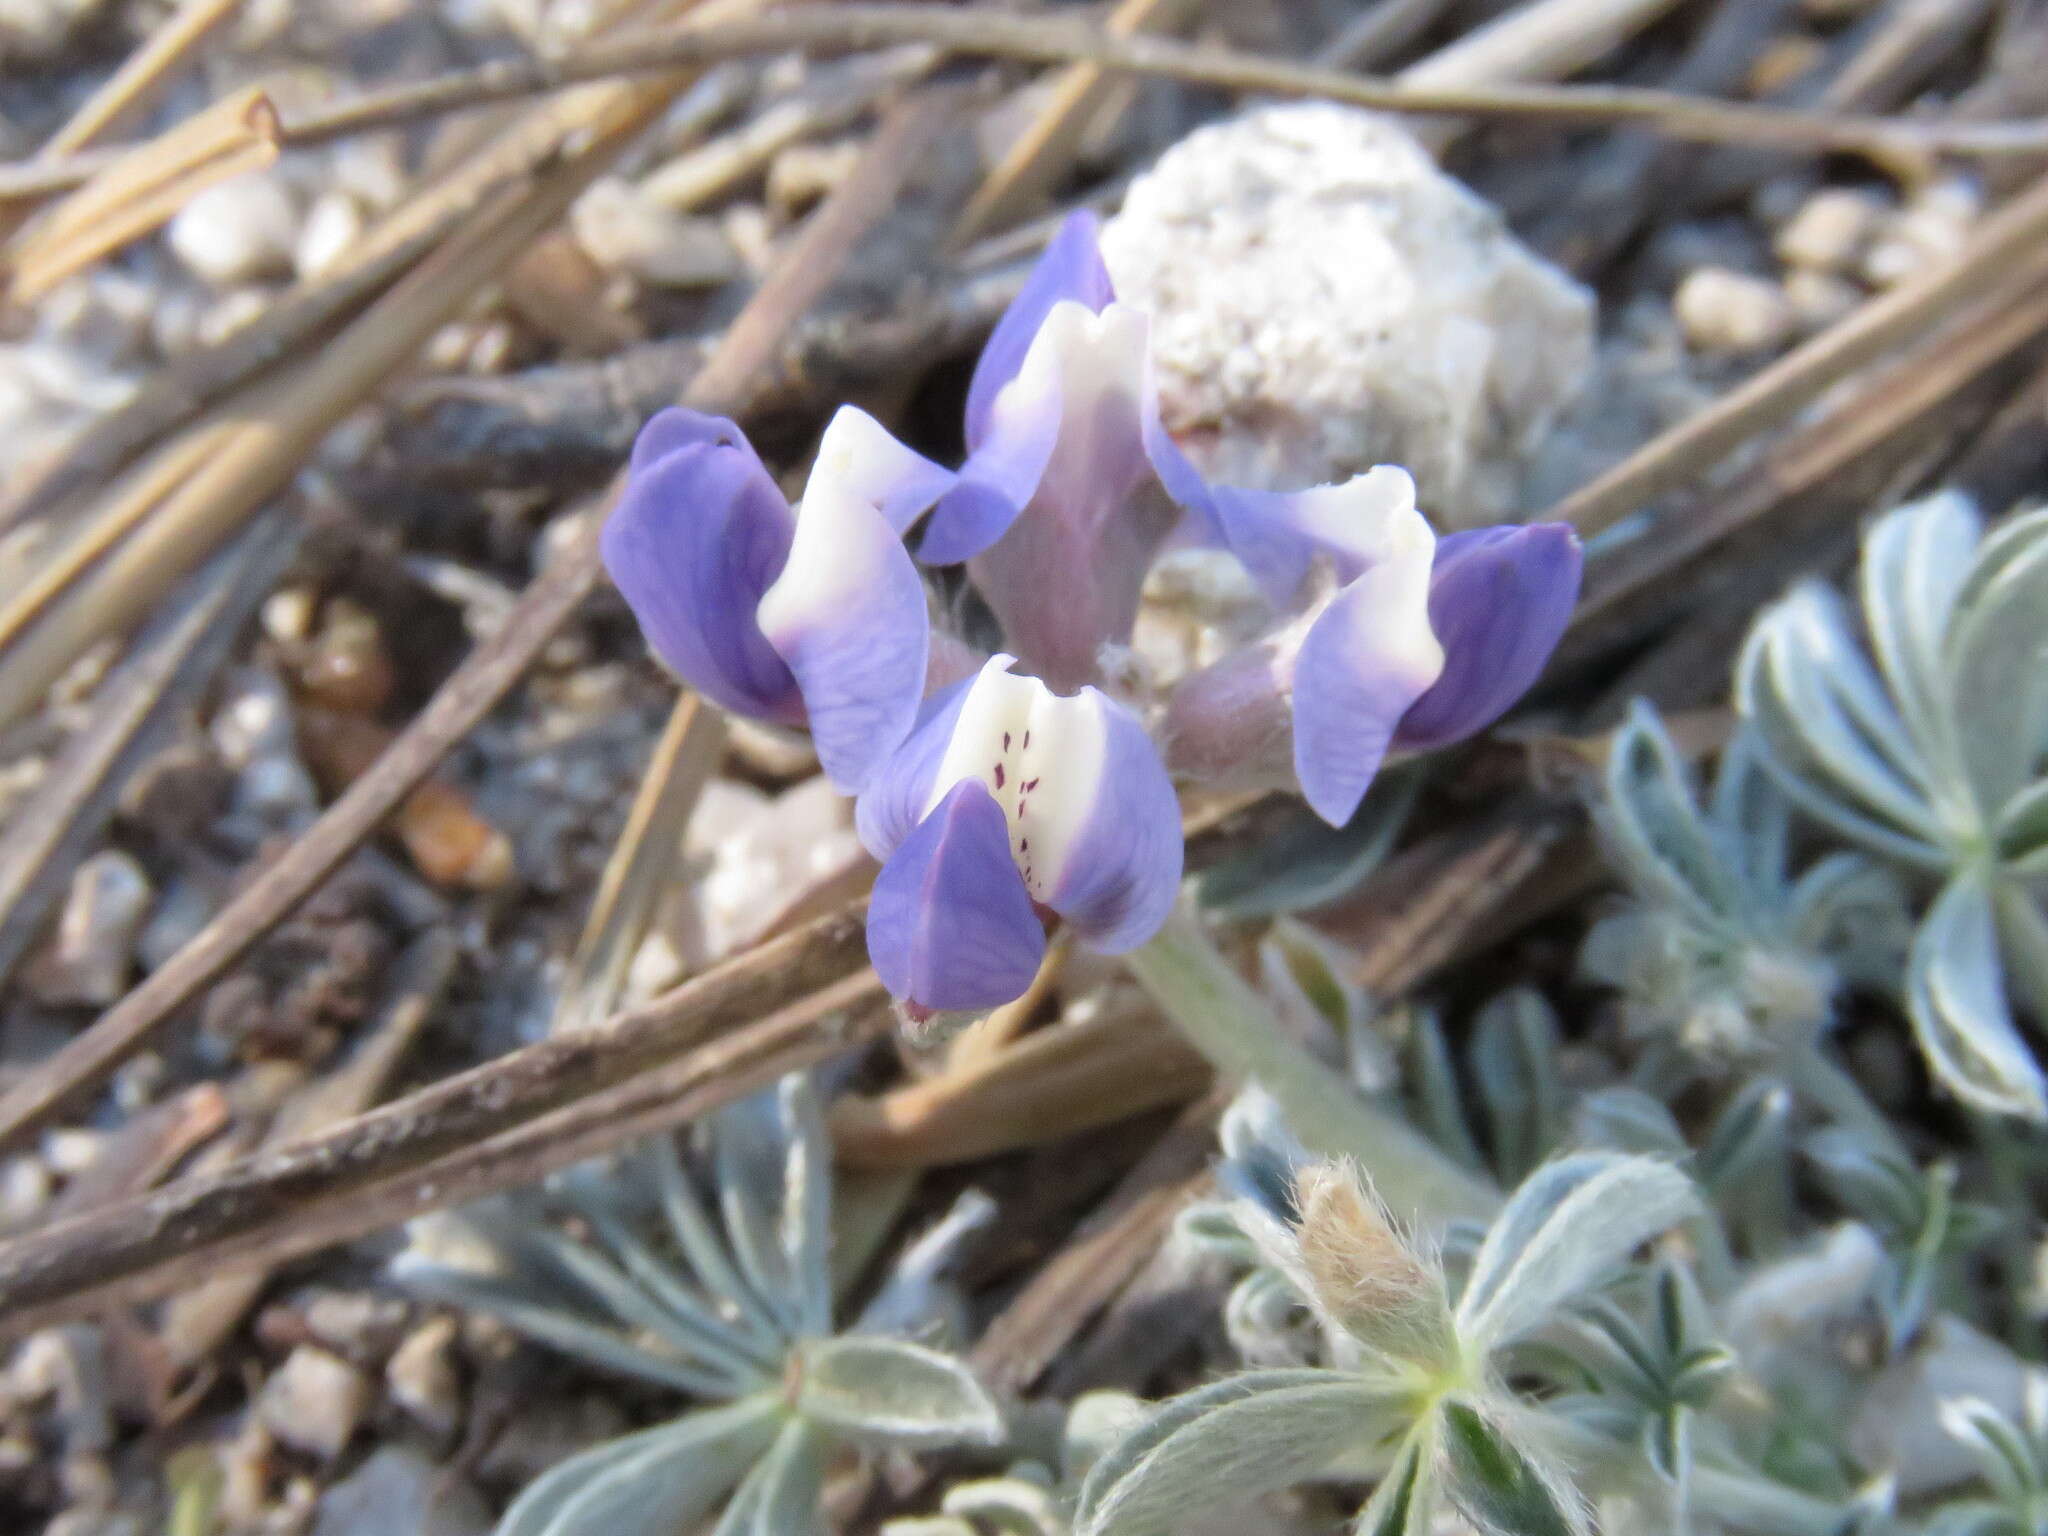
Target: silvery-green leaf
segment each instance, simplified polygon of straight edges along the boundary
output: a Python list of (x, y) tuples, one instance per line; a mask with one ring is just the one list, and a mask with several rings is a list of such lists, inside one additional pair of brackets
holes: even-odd
[(1655, 1156), (1675, 1160), (1689, 1155), (1689, 1144), (1668, 1107), (1656, 1097), (1634, 1088), (1619, 1087), (1594, 1090), (1579, 1097), (1573, 1116), (1575, 1138), (1588, 1147)]
[(1905, 729), (1886, 703), (1866, 660), (1848, 639), (1839, 599), (1825, 588), (1808, 583), (1768, 609), (1753, 628), (1737, 661), (1736, 703), (1751, 732), (1752, 749), (1782, 790), (1812, 815), (1863, 846), (1921, 868), (1942, 868), (1948, 861), (1937, 840), (1941, 832), (1925, 799), (1924, 774), (1909, 776), (1879, 753), (1874, 741), (1903, 750)]
[(1890, 871), (1859, 855), (1839, 851), (1815, 861), (1792, 886), (1789, 901), (1789, 922), (1794, 942), (1810, 954), (1824, 956), (1856, 982), (1873, 987), (1896, 987), (1913, 928), (1905, 890)]
[(1309, 1154), (1288, 1125), (1277, 1101), (1259, 1085), (1253, 1082), (1240, 1090), (1226, 1109), (1218, 1133), (1224, 1161), (1217, 1171), (1220, 1187), (1236, 1200), (1250, 1201), (1281, 1220), (1293, 1219), (1293, 1186), (1296, 1169), (1308, 1160)]
[(1439, 1470), (1435, 1447), (1435, 1418), (1426, 1426), (1419, 1426), (1404, 1443), (1386, 1477), (1380, 1483), (1352, 1526), (1353, 1536), (1433, 1536), (1439, 1504)]
[(1968, 868), (1951, 880), (1930, 908), (1914, 940), (1908, 963), (1907, 1009), (1922, 1050), (1941, 1082), (1961, 1099), (1979, 1109), (2036, 1120), (2048, 1119), (2048, 1086), (2014, 1023), (2006, 997), (1990, 888), (1984, 871)]
[(1187, 1240), (1212, 1253), (1234, 1268), (1250, 1267), (1260, 1262), (1260, 1250), (1238, 1219), (1236, 1202), (1197, 1201), (1183, 1208), (1175, 1217), (1175, 1231)]
[(445, 1304), (494, 1316), (534, 1341), (606, 1369), (632, 1375), (696, 1395), (717, 1399), (730, 1396), (734, 1383), (725, 1374), (678, 1356), (671, 1346), (653, 1344), (583, 1316), (531, 1299), (530, 1293), (510, 1279), (441, 1267), (402, 1254), (393, 1267), (394, 1277), (415, 1294)]
[(1972, 1452), (1985, 1482), (2002, 1498), (2017, 1500), (2043, 1493), (2043, 1469), (2025, 1435), (2000, 1409), (1977, 1397), (1946, 1399), (1939, 1404), (1938, 1414), (1942, 1429)]
[(805, 1416), (863, 1444), (908, 1448), (966, 1444), (997, 1444), (1004, 1435), (1002, 1412), (965, 1364), (950, 1356), (900, 1339), (855, 1335), (812, 1343), (804, 1349), (796, 1405)]
[(741, 1276), (726, 1238), (713, 1220), (671, 1136), (656, 1136), (647, 1151), (656, 1176), (662, 1207), (678, 1245), (700, 1281), (714, 1295), (729, 1303), (736, 1310), (735, 1326), (745, 1331), (759, 1347), (779, 1351), (786, 1340), (780, 1321)]
[(1666, 1482), (1676, 1485), (1686, 1482), (1692, 1458), (1693, 1415), (1689, 1409), (1674, 1403), (1651, 1416), (1644, 1426), (1644, 1447), (1646, 1458), (1657, 1475)]
[(1251, 1391), (1219, 1400), (1151, 1444), (1149, 1451), (1112, 1482), (1097, 1482), (1109, 1458), (1100, 1463), (1083, 1488), (1078, 1536), (1171, 1536), (1192, 1513), (1230, 1504), (1322, 1474), (1340, 1454), (1367, 1444), (1386, 1431), (1393, 1398), (1357, 1377), (1325, 1372), (1315, 1383)]
[(824, 1478), (830, 1451), (829, 1437), (815, 1425), (799, 1417), (785, 1420), (769, 1450), (759, 1459), (722, 1514), (712, 1536), (823, 1536), (827, 1529), (821, 1506)]
[(1558, 1067), (1559, 1034), (1556, 1017), (1547, 1001), (1532, 989), (1520, 986), (1490, 1000), (1476, 1020), (1473, 1048), (1473, 1075), (1486, 1109), (1497, 1171), (1504, 1180), (1517, 1180), (1557, 1142), (1565, 1112), (1565, 1095)]
[(1225, 1300), (1224, 1320), (1226, 1334), (1243, 1362), (1252, 1366), (1276, 1366), (1306, 1362), (1309, 1353), (1303, 1347), (1314, 1335), (1309, 1306), (1286, 1277), (1274, 1269), (1255, 1269), (1234, 1286)]
[(1740, 852), (1733, 861), (1751, 902), (1760, 903), (1767, 909), (1778, 904), (1790, 867), (1791, 805), (1761, 764), (1753, 733), (1739, 728), (1724, 748), (1714, 785), (1708, 818), (1718, 841), (1731, 844)]
[(1197, 885), (1201, 906), (1230, 917), (1251, 918), (1304, 910), (1333, 902), (1355, 889), (1380, 865), (1405, 825), (1425, 775), (1417, 764), (1399, 764), (1383, 770), (1349, 822), (1337, 831), (1305, 812), (1259, 840), (1255, 847), (1204, 872)]
[(958, 1303), (958, 1292), (946, 1278), (970, 1239), (993, 1223), (998, 1212), (995, 1202), (982, 1191), (971, 1188), (962, 1192), (944, 1217), (906, 1247), (852, 1330), (857, 1333), (928, 1337), (931, 1325), (946, 1318)]
[(1704, 924), (1739, 909), (1743, 894), (1731, 873), (1725, 854), (1697, 811), (1697, 795), (1684, 762), (1652, 706), (1636, 700), (1624, 724), (1615, 731), (1609, 750), (1601, 815), (1602, 832), (1621, 854), (1625, 870), (1652, 898), (1685, 911)]
[(1151, 1414), (1153, 1406), (1127, 1392), (1100, 1388), (1077, 1397), (1068, 1409), (1061, 1445), (1060, 1474), (1064, 1482), (1077, 1485), (1103, 1456)]
[(1974, 504), (1961, 492), (1945, 491), (1891, 511), (1870, 528), (1863, 545), (1860, 568), (1862, 602), (1872, 646), (1905, 723), (1921, 746), (1952, 754), (1953, 744), (1943, 640), (1957, 599), (1971, 571), (1982, 526)]
[(2008, 799), (1998, 813), (1996, 836), (2000, 856), (2015, 873), (2024, 876), (2048, 875), (2048, 777), (2025, 785)]
[(1759, 1077), (1738, 1090), (1716, 1118), (1695, 1164), (1696, 1175), (1703, 1186), (1716, 1191), (1733, 1187), (1759, 1170), (1782, 1159), (1787, 1149), (1792, 1096), (1782, 1083)]
[(783, 1239), (785, 1214), (791, 1195), (791, 1146), (777, 1089), (769, 1088), (725, 1107), (715, 1116), (711, 1126), (712, 1164), (723, 1226), (745, 1282), (788, 1337), (806, 1333), (804, 1307)]
[(797, 1073), (785, 1077), (778, 1086), (778, 1108), (788, 1138), (781, 1239), (795, 1300), (806, 1335), (819, 1338), (831, 1332), (833, 1295), (831, 1256), (831, 1149), (818, 1096), (807, 1074)]
[[(900, 1517), (884, 1521), (879, 1529), (879, 1536), (983, 1536), (981, 1530), (966, 1517), (943, 1515)], [(1056, 1529), (1044, 1536), (1064, 1536), (1064, 1532)]]
[(1483, 1536), (1576, 1536), (1587, 1529), (1583, 1513), (1572, 1493), (1528, 1458), (1501, 1428), (1469, 1404), (1454, 1399), (1442, 1405), (1443, 1485), (1447, 1498)]
[(1502, 1346), (1543, 1325), (1557, 1308), (1588, 1291), (1624, 1263), (1634, 1249), (1695, 1212), (1699, 1201), (1692, 1181), (1671, 1164), (1650, 1158), (1602, 1151), (1567, 1155), (1538, 1168), (1515, 1191), (1489, 1231), (1475, 1261), (1458, 1309), (1459, 1332), (1469, 1348), (1482, 1352)]
[(1934, 1512), (1926, 1527), (1927, 1536), (2035, 1536), (2026, 1523), (2014, 1512), (2001, 1505), (1980, 1501), (1970, 1501), (1943, 1506)]
[(1470, 1130), (1453, 1063), (1436, 1012), (1428, 1007), (1415, 1007), (1410, 1014), (1406, 1056), (1414, 1119), (1419, 1128), (1444, 1151), (1465, 1167), (1478, 1170), (1485, 1164)]
[(2048, 734), (2048, 618), (2048, 539), (2034, 538), (2023, 547), (2002, 543), (1993, 554), (2000, 566), (1988, 580), (1974, 584), (1949, 631), (1946, 655), (1948, 688), (1962, 715), (1962, 748), (1979, 805), (1987, 810), (2001, 806), (2032, 777)]
[(782, 1416), (777, 1402), (764, 1396), (705, 1411), (597, 1446), (557, 1465), (522, 1491), (501, 1521), (494, 1536), (670, 1536), (702, 1519), (772, 1445)]
[(1925, 1183), (1915, 1168), (1898, 1160), (1889, 1147), (1880, 1147), (1848, 1127), (1830, 1125), (1807, 1136), (1802, 1149), (1830, 1191), (1846, 1209), (1897, 1242), (1907, 1239), (1924, 1224), (1926, 1199)]
[(1157, 1404), (1150, 1412), (1101, 1453), (1087, 1473), (1078, 1498), (1077, 1522), (1085, 1524), (1092, 1512), (1108, 1494), (1179, 1433), (1221, 1407), (1247, 1399), (1350, 1381), (1349, 1377), (1333, 1371), (1306, 1367), (1246, 1372), (1217, 1381)]

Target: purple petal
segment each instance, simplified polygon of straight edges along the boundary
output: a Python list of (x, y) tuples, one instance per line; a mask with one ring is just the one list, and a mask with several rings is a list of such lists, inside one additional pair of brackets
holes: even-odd
[(955, 474), (902, 444), (867, 412), (847, 404), (837, 411), (822, 436), (809, 482), (812, 487), (828, 481), (872, 504), (899, 536), (953, 484)]
[(1063, 357), (1055, 345), (1034, 346), (1025, 366), (990, 406), (987, 430), (933, 511), (918, 549), (919, 560), (934, 565), (959, 564), (1001, 539), (1031, 499), (1052, 460), (1062, 429)]
[(1002, 811), (980, 780), (965, 779), (958, 783), (888, 859), (875, 883), (867, 918), (868, 952), (878, 976), (893, 995), (918, 1008), (933, 1011), (977, 1011), (999, 1006), (1025, 992), (1045, 954), (1044, 931), (1010, 852), (1009, 831)]
[(1069, 214), (1047, 246), (1020, 291), (995, 326), (981, 354), (969, 385), (966, 407), (966, 441), (971, 453), (987, 436), (990, 413), (999, 391), (1017, 376), (1045, 318), (1056, 303), (1069, 299), (1094, 311), (1099, 311), (1115, 298), (1111, 280), (1098, 250), (1099, 219), (1086, 210)]
[(1409, 750), (1436, 747), (1470, 736), (1495, 721), (1536, 682), (1567, 626), (1578, 594), (1582, 567), (1581, 545), (1569, 525), (1550, 523), (1474, 530), (1445, 537), (1437, 546), (1429, 603), (1430, 623), (1445, 651), (1443, 674), (1402, 718), (1395, 741)]
[(1286, 493), (1217, 486), (1210, 494), (1212, 541), (1232, 552), (1277, 608), (1293, 604), (1316, 558), (1328, 558), (1340, 583), (1350, 581), (1378, 558), (1390, 524), (1398, 524), (1415, 512), (1413, 479), (1399, 467), (1382, 465), (1342, 483)]
[(644, 467), (634, 468), (600, 538), (606, 569), (634, 612), (651, 647), (682, 679), (719, 705), (744, 715), (791, 724), (804, 719), (795, 677), (759, 629), (755, 609), (788, 558), (795, 524), (788, 505), (743, 438), (729, 443), (715, 436), (683, 440), (712, 418), (672, 420), (690, 413), (663, 413), (641, 435), (649, 449)]
[(1090, 947), (1105, 953), (1122, 953), (1152, 938), (1173, 907), (1183, 870), (1182, 819), (1177, 796), (1155, 748), (1139, 721), (1125, 708), (1090, 690), (1099, 703), (1106, 729), (1090, 810), (1068, 853), (1061, 878), (1046, 897), (1046, 904), (1062, 915)]
[(798, 517), (786, 565), (758, 604), (759, 627), (797, 680), (822, 768), (841, 792), (856, 794), (910, 731), (918, 713), (930, 649), (930, 628), (923, 582), (896, 531), (877, 507), (846, 483), (826, 474), (814, 475)]
[(1367, 569), (1333, 596), (1308, 628), (1295, 659), (1293, 681), (1295, 771), (1306, 800), (1318, 815), (1337, 827), (1349, 821), (1376, 772), (1405, 713), (1441, 674), (1444, 657), (1428, 620), (1429, 542), (1418, 542)]
[(645, 423), (635, 439), (629, 461), (629, 473), (641, 473), (674, 451), (713, 443), (738, 448), (754, 458), (753, 449), (740, 428), (729, 419), (673, 406), (659, 412)]
[[(969, 677), (924, 700), (910, 735), (885, 761), (860, 794), (856, 807), (856, 829), (864, 846), (877, 860), (888, 860), (922, 820), (933, 795), (937, 775), (974, 679)], [(1003, 655), (985, 665), (1006, 668), (1014, 659)]]

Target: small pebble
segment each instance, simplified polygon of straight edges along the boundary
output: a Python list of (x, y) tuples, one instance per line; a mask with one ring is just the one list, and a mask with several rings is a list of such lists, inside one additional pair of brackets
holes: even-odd
[(588, 189), (572, 208), (570, 226), (578, 242), (598, 265), (660, 287), (689, 288), (720, 286), (743, 273), (738, 252), (718, 221), (686, 217), (656, 204), (620, 178), (604, 178)]
[(1674, 310), (1691, 349), (1707, 354), (1737, 354), (1767, 351), (1785, 343), (1794, 331), (1796, 316), (1787, 296), (1771, 281), (1725, 268), (1702, 267), (1686, 275), (1673, 300)]
[(304, 641), (311, 635), (319, 606), (318, 594), (310, 585), (295, 583), (280, 588), (264, 601), (260, 611), (262, 627), (270, 638), (282, 644), (296, 644)]
[(257, 1412), (264, 1425), (283, 1443), (324, 1460), (332, 1460), (346, 1447), (371, 1405), (373, 1385), (362, 1372), (329, 1351), (310, 1344), (295, 1347), (265, 1383), (257, 1400)]
[(293, 261), (297, 275), (303, 280), (317, 278), (334, 269), (359, 243), (367, 224), (365, 211), (355, 197), (344, 191), (330, 190), (316, 198), (304, 221), (293, 250)]
[(1823, 273), (1843, 273), (1853, 270), (1890, 212), (1882, 199), (1865, 190), (1835, 187), (1816, 192), (1778, 231), (1772, 246), (1779, 259), (1792, 266)]
[(137, 937), (151, 907), (153, 888), (134, 858), (111, 848), (89, 857), (75, 871), (51, 942), (27, 969), (24, 982), (40, 1000), (53, 1005), (105, 1006), (120, 998), (128, 984)]
[(380, 625), (373, 615), (344, 597), (327, 603), (320, 628), (298, 670), (299, 687), (308, 700), (323, 707), (354, 713), (375, 713), (389, 701), (396, 683), (396, 669), (384, 642)]
[(15, 1229), (26, 1226), (40, 1216), (52, 1198), (54, 1185), (50, 1170), (39, 1158), (28, 1154), (17, 1154), (0, 1163), (0, 1229)]
[(114, 1429), (104, 1337), (96, 1324), (74, 1323), (32, 1333), (18, 1348), (8, 1370), (7, 1389), (12, 1396), (24, 1402), (50, 1401), (65, 1452), (72, 1454), (99, 1451), (112, 1444)]
[(439, 1467), (415, 1450), (401, 1445), (386, 1445), (373, 1452), (356, 1471), (326, 1489), (320, 1496), (311, 1536), (462, 1536), (484, 1536), (494, 1526), (490, 1510), (478, 1492), (451, 1469)]
[(301, 213), (288, 182), (275, 169), (246, 173), (206, 189), (186, 203), (170, 223), (165, 234), (170, 249), (189, 270), (219, 288), (288, 275), (301, 231)]
[(305, 1328), (323, 1344), (353, 1360), (367, 1361), (385, 1358), (401, 1339), (410, 1308), (400, 1298), (367, 1292), (321, 1290), (303, 1304), (302, 1315)]
[(1783, 34), (1771, 40), (1757, 56), (1749, 69), (1744, 81), (1744, 94), (1752, 98), (1765, 98), (1781, 92), (1821, 65), (1827, 57), (1827, 44), (1808, 33), (1800, 32)]
[(42, 1159), (53, 1171), (66, 1178), (73, 1178), (89, 1170), (99, 1159), (105, 1148), (107, 1133), (79, 1127), (58, 1127), (45, 1132), (40, 1143)]
[(1830, 273), (1808, 270), (1795, 270), (1785, 278), (1783, 291), (1795, 314), (1799, 328), (1804, 333), (1817, 332), (1837, 323), (1859, 308), (1866, 296), (1865, 291), (1850, 280)]
[(1918, 193), (1873, 242), (1862, 262), (1862, 276), (1875, 287), (1890, 287), (1953, 258), (1966, 242), (1972, 227), (1982, 212), (1982, 191), (1973, 180), (1958, 175), (1938, 179)]
[(453, 1317), (434, 1317), (408, 1334), (391, 1356), (385, 1370), (386, 1391), (396, 1405), (437, 1438), (451, 1439), (461, 1425), (463, 1405), (462, 1387), (454, 1353), (459, 1327)]

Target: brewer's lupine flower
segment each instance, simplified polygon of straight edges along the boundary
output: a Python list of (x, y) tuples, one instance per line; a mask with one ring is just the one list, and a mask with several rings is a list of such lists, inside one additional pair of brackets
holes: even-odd
[(685, 682), (734, 713), (787, 725), (809, 724), (824, 770), (843, 791), (856, 792), (915, 722), (932, 641), (922, 582), (900, 539), (903, 532), (952, 483), (950, 473), (899, 444), (866, 413), (844, 406), (826, 429), (799, 511), (792, 510), (743, 434), (731, 421), (686, 410), (666, 410), (649, 421), (634, 446), (626, 487), (601, 536), (604, 562), (655, 651)]
[(1066, 920), (1082, 941), (1105, 953), (1123, 952), (1152, 937), (1173, 904), (1183, 865), (1180, 814), (1174, 790), (1148, 736), (1134, 715), (1091, 686), (1060, 696), (1038, 679), (1011, 671), (1016, 659), (999, 654), (972, 679), (930, 699), (915, 730), (862, 793), (856, 815), (863, 842), (884, 864), (869, 905), (868, 952), (878, 974), (913, 1020), (995, 1007), (1024, 992), (1044, 955), (1044, 911)]
[(1058, 690), (1097, 680), (1100, 647), (1129, 638), (1145, 573), (1185, 508), (1203, 504), (1207, 488), (1160, 423), (1146, 312), (1118, 302), (1099, 253), (1095, 217), (1082, 212), (1068, 218), (990, 338), (970, 383), (964, 428), (969, 455), (956, 481), (938, 501), (918, 552), (931, 565), (965, 562), (1023, 665)]
[(1582, 556), (1575, 535), (1563, 524), (1492, 527), (1437, 538), (1416, 507), (1413, 481), (1404, 470), (1382, 465), (1345, 483), (1285, 494), (1217, 488), (1209, 502), (1212, 538), (1235, 555), (1286, 618), (1262, 641), (1182, 681), (1168, 703), (1166, 732), (1175, 769), (1197, 779), (1258, 783), (1291, 778), (1315, 812), (1337, 826), (1349, 820), (1389, 751), (1439, 747), (1484, 729), (1532, 685), (1563, 632), (1577, 594)]

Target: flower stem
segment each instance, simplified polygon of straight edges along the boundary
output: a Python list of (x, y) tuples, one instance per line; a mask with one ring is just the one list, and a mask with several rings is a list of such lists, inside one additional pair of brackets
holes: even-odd
[(1184, 909), (1177, 912), (1151, 941), (1124, 957), (1129, 970), (1164, 1013), (1225, 1077), (1255, 1080), (1278, 1102), (1295, 1134), (1317, 1154), (1356, 1158), (1397, 1215), (1432, 1228), (1454, 1218), (1486, 1219), (1500, 1205), (1499, 1193), (1448, 1157), (1402, 1119), (1365, 1101), (1282, 1032), (1265, 1003), (1218, 950), (1197, 917)]

